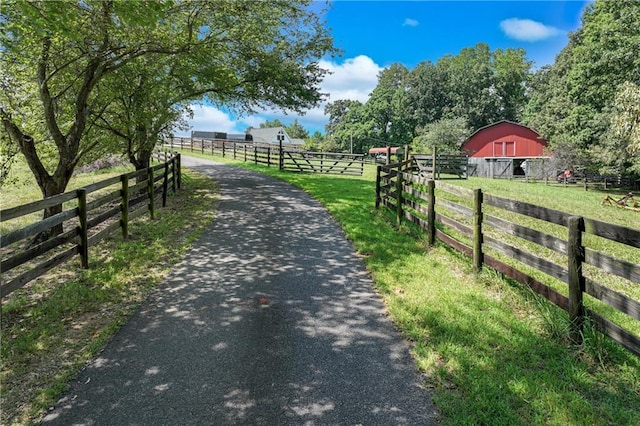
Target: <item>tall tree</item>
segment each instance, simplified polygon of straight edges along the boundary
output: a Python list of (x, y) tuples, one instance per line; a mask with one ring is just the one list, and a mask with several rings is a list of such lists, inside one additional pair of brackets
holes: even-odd
[(624, 82), (640, 84), (640, 57), (637, 53), (640, 45), (640, 1), (616, 2), (597, 0), (584, 11), (582, 26), (570, 36), (569, 43), (557, 57), (552, 67), (537, 78), (531, 91), (531, 100), (525, 111), (525, 120), (549, 140), (551, 149), (558, 155), (562, 155), (559, 148), (580, 153), (587, 167), (594, 169), (623, 171), (630, 164), (624, 160), (625, 144), (631, 140), (617, 137), (611, 132), (612, 115), (616, 113), (616, 97)]
[[(0, 41), (10, 77), (9, 98), (15, 93), (29, 97), (28, 103), (32, 108), (33, 119), (26, 123), (20, 121), (21, 112), (13, 107), (18, 103), (15, 98), (0, 104), (0, 117), (4, 129), (23, 154), (42, 192), (44, 198), (64, 191), (76, 165), (85, 154), (97, 145), (95, 141), (83, 141), (95, 100), (94, 89), (103, 77), (139, 57), (153, 52), (170, 53), (177, 51), (175, 44), (167, 39), (167, 33), (160, 31), (158, 23), (173, 11), (170, 3), (151, 3), (148, 7), (126, 2), (27, 2), (17, 1), (4, 4), (0, 18), (5, 26)], [(47, 131), (43, 138), (50, 143), (39, 143), (34, 127), (42, 124)], [(61, 210), (59, 205), (45, 212), (45, 216)], [(183, 34), (173, 34), (175, 39), (182, 38)]]
[(448, 84), (448, 72), (443, 63), (434, 64), (431, 62), (423, 62), (419, 64), (412, 70), (407, 78), (407, 99), (405, 108), (405, 115), (410, 117), (414, 128), (417, 126), (424, 126), (440, 119), (447, 111), (451, 104), (450, 93), (447, 88)]
[(305, 139), (309, 137), (309, 132), (299, 123), (296, 118), (290, 125), (285, 127), (288, 135), (292, 138)]
[(382, 70), (378, 76), (378, 84), (371, 94), (365, 105), (364, 114), (364, 120), (373, 124), (372, 132), (375, 138), (394, 145), (399, 145), (403, 143), (405, 126), (403, 125), (402, 108), (401, 110), (402, 100), (396, 92), (403, 91), (409, 71), (403, 64), (395, 63), (389, 67)]
[[(319, 16), (311, 12), (306, 1), (278, 1), (253, 3), (250, 7), (243, 1), (163, 2), (91, 1), (79, 0), (75, 2), (14, 2), (2, 7), (2, 21), (7, 24), (0, 40), (17, 79), (34, 82), (38, 90), (27, 93), (37, 100), (39, 112), (57, 152), (55, 170), (50, 173), (35, 147), (34, 138), (18, 125), (12, 103), (3, 103), (1, 113), (4, 128), (20, 147), (45, 197), (63, 192), (77, 162), (104, 139), (100, 137), (90, 141), (82, 138), (96, 121), (104, 122), (102, 113), (115, 108), (113, 101), (97, 95), (96, 90), (107, 76), (117, 77), (115, 72), (149, 55), (171, 55), (175, 64), (169, 65), (158, 56), (142, 66), (148, 73), (144, 84), (131, 87), (139, 98), (143, 91), (153, 103), (165, 97), (163, 104), (167, 111), (187, 100), (202, 98), (241, 112), (252, 112), (259, 108), (272, 107), (301, 111), (318, 103), (322, 97), (318, 86), (325, 72), (318, 64), (319, 58), (333, 52), (332, 41)], [(159, 124), (149, 127), (148, 116), (139, 116), (141, 122), (135, 124), (138, 140), (146, 143), (155, 139), (152, 128), (162, 128)], [(181, 77), (172, 80), (172, 94), (151, 83), (168, 75)], [(143, 75), (134, 71), (135, 78)]]

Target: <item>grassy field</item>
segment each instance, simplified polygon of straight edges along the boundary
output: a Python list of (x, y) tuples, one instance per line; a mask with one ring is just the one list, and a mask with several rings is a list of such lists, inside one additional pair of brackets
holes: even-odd
[[(58, 395), (65, 390), (67, 383), (86, 362), (100, 351), (105, 343), (168, 271), (171, 265), (179, 261), (187, 249), (213, 220), (218, 187), (208, 177), (188, 170), (183, 176), (183, 188), (175, 195), (169, 194), (166, 208), (157, 208), (155, 220), (149, 220), (146, 215), (130, 223), (130, 239), (124, 242), (118, 232), (90, 250), (91, 269), (81, 270), (77, 257), (11, 294), (2, 301), (1, 329), (2, 333), (0, 384), (1, 383), (0, 424), (30, 424), (36, 422), (40, 415), (55, 402)], [(22, 179), (22, 183), (2, 189), (3, 207), (39, 199), (39, 191), (26, 179)], [(104, 179), (108, 176), (124, 172), (119, 170), (78, 176), (71, 181), (70, 189)]]
[[(426, 385), (432, 388), (443, 425), (630, 425), (637, 424), (640, 407), (640, 359), (587, 328), (585, 345), (574, 347), (566, 341), (567, 317), (563, 312), (514, 283), (486, 270), (476, 277), (470, 261), (441, 244), (427, 250), (423, 232), (408, 224), (396, 228), (394, 215), (374, 208), (375, 167), (369, 165), (363, 178), (287, 173), (261, 166), (212, 158), (265, 173), (298, 185), (321, 202), (341, 225), (368, 267), (399, 331), (412, 343), (414, 359), (425, 376)], [(84, 273), (74, 265), (58, 277), (67, 281), (60, 290), (40, 289), (5, 302), (2, 315), (3, 407), (16, 407), (11, 418), (23, 424), (49, 405), (75, 370), (97, 350), (190, 242), (210, 219), (215, 189), (207, 179), (191, 173), (186, 190), (169, 201), (174, 204), (156, 221), (143, 221), (136, 230), (132, 245), (115, 239), (100, 250), (104, 266)], [(539, 184), (499, 181), (479, 182), (488, 193), (539, 203), (523, 196), (535, 196)], [(557, 199), (558, 206), (546, 206), (567, 211), (562, 205), (576, 204), (577, 212), (586, 208), (578, 202), (587, 198), (583, 191), (569, 197), (574, 188), (541, 189), (536, 197), (545, 202)], [(69, 340), (78, 342), (67, 350), (66, 358), (57, 362), (64, 367), (47, 374), (48, 363)], [(119, 272), (125, 263), (133, 271), (149, 268), (150, 280)], [(158, 253), (158, 259), (150, 256), (178, 236), (180, 250)], [(606, 215), (618, 215), (617, 208), (598, 206), (603, 194), (594, 195), (594, 210), (602, 209)], [(91, 326), (103, 311), (114, 311), (97, 330)], [(82, 329), (84, 338), (66, 339), (68, 331)], [(122, 289), (135, 288), (133, 300), (127, 301)], [(629, 226), (635, 215), (614, 219)], [(158, 234), (163, 237), (150, 250), (147, 246)], [(487, 186), (504, 184), (504, 194)], [(126, 301), (118, 303), (112, 294), (120, 294)], [(471, 180), (457, 182), (475, 187), (477, 183)], [(67, 303), (67, 292), (75, 295)]]
[[(217, 161), (223, 161), (272, 175), (302, 188), (323, 203), (341, 225), (366, 263), (398, 329), (413, 344), (413, 355), (429, 386), (433, 387), (435, 401), (441, 413), (443, 424), (460, 425), (490, 424), (495, 425), (639, 425), (640, 399), (640, 359), (587, 327), (585, 333), (585, 343), (579, 347), (571, 346), (567, 340), (568, 319), (565, 313), (518, 285), (488, 270), (475, 277), (470, 260), (441, 245), (427, 250), (423, 232), (407, 224), (397, 228), (392, 214), (374, 209), (375, 167), (367, 167), (364, 177), (348, 177), (286, 173), (260, 166), (213, 157)], [(603, 194), (570, 187), (546, 187), (542, 184), (527, 184), (519, 182), (468, 180), (460, 183), (510, 198), (515, 198), (561, 210), (587, 215), (584, 211), (605, 212), (602, 218), (629, 226), (639, 215), (634, 212), (623, 212), (613, 207), (599, 207)]]

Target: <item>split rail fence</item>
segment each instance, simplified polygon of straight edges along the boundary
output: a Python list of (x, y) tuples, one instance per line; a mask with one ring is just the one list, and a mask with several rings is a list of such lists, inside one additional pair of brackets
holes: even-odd
[[(0, 299), (78, 254), (83, 268), (89, 268), (89, 248), (120, 229), (124, 239), (128, 239), (128, 225), (134, 219), (147, 213), (154, 219), (156, 205), (161, 201), (163, 208), (166, 204), (168, 191), (176, 192), (181, 186), (180, 153), (154, 153), (155, 159), (163, 162), (148, 168), (117, 176), (74, 190), (31, 203), (1, 210), (0, 221), (4, 226), (0, 238), (0, 275), (2, 282), (0, 289)], [(42, 213), (43, 210), (54, 206), (62, 206), (62, 211), (45, 219), (34, 222), (25, 216)], [(33, 238), (62, 225), (64, 232), (38, 243), (32, 243)], [(11, 220), (33, 222), (27, 225), (6, 224)]]
[(278, 145), (272, 144), (210, 139), (172, 138), (164, 143), (166, 147), (172, 149), (178, 148), (213, 155), (219, 155), (257, 164), (262, 164), (271, 167), (277, 167), (281, 170), (296, 172), (336, 174), (362, 176), (364, 169), (364, 154), (358, 154), (317, 152), (302, 151), (294, 147), (286, 147), (281, 143)]
[[(535, 205), (486, 194), (480, 189), (472, 190), (433, 180), (410, 173), (414, 164), (408, 161), (378, 167), (376, 183), (376, 209), (381, 205), (393, 210), (399, 224), (404, 218), (426, 230), (429, 245), (433, 245), (437, 239), (473, 259), (474, 269), (480, 271), (484, 264), (527, 287), (569, 313), (570, 325), (570, 339), (576, 343), (582, 342), (584, 322), (588, 321), (598, 330), (640, 357), (640, 338), (603, 315), (585, 306), (585, 295), (591, 296), (588, 306), (601, 302), (609, 307), (598, 310), (620, 318), (616, 310), (633, 319), (629, 322), (634, 329), (640, 319), (640, 302), (624, 294), (629, 287), (637, 295), (640, 279), (640, 230), (607, 223)], [(543, 277), (544, 283), (513, 266), (513, 259), (562, 283), (554, 288)], [(596, 240), (600, 243), (604, 238), (608, 247), (614, 245), (615, 256), (598, 250), (583, 243), (583, 239)], [(601, 284), (598, 280), (615, 275), (615, 284)], [(557, 229), (553, 235), (537, 230)], [(542, 221), (552, 225), (534, 225)], [(549, 254), (542, 256), (535, 254), (545, 252)], [(436, 189), (439, 195), (436, 202)]]

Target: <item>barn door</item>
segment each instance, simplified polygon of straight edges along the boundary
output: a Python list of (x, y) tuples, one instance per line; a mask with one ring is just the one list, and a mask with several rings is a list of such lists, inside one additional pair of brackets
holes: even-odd
[(494, 171), (493, 176), (497, 178), (507, 178), (512, 176), (512, 159), (498, 159), (493, 163)]

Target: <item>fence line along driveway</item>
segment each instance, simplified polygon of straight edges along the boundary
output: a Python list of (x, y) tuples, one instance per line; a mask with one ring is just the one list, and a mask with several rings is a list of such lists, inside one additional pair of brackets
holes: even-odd
[(208, 174), (221, 184), (221, 197), (215, 222), (100, 354), (77, 378), (68, 393), (44, 419), (44, 424), (408, 424), (430, 425), (436, 422), (435, 409), (410, 356), (408, 345), (401, 339), (386, 315), (368, 274), (338, 226), (325, 210), (304, 192), (267, 176), (203, 160), (183, 158), (183, 164)]

